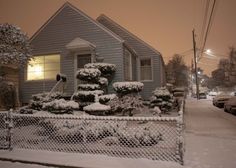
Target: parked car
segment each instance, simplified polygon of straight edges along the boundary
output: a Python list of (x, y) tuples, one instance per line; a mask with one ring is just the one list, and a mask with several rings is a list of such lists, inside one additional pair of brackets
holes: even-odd
[(200, 93), (199, 94), (199, 99), (206, 99), (207, 97), (206, 93), (202, 92)]
[(234, 96), (231, 98), (226, 102), (225, 101), (224, 107), (224, 111), (231, 113), (232, 113), (236, 114), (236, 96)]
[(226, 93), (222, 93), (218, 95), (213, 98), (213, 105), (218, 107), (223, 108), (226, 101), (227, 101), (233, 96), (231, 95)]
[(211, 96), (216, 96), (217, 94), (218, 93), (214, 91), (210, 91), (208, 95)]

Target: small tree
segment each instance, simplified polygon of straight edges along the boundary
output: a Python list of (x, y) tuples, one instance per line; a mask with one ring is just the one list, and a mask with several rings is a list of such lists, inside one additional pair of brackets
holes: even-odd
[(20, 28), (16, 26), (11, 25), (7, 23), (3, 24), (0, 24), (0, 64), (2, 65), (11, 64), (19, 66), (23, 66), (30, 60), (31, 54), (31, 50), (29, 40), (26, 34), (22, 32)]
[(16, 97), (15, 87), (14, 87), (13, 83), (11, 83), (4, 81), (0, 81), (0, 99), (3, 106), (8, 110), (15, 107)]

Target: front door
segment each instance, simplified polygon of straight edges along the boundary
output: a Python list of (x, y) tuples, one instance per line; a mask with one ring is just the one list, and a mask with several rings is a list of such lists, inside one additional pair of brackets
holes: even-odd
[[(77, 55), (76, 58), (76, 71), (82, 68), (84, 68), (84, 65), (88, 63), (91, 63), (92, 61), (92, 59), (91, 54), (85, 54), (81, 55)], [(77, 91), (78, 84), (82, 83), (83, 82), (77, 79), (75, 83), (75, 91)]]

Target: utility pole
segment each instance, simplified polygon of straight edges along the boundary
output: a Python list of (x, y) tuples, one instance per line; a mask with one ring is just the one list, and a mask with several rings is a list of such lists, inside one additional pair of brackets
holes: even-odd
[(196, 84), (196, 94), (198, 100), (199, 98), (199, 88), (198, 79), (197, 64), (196, 48), (195, 34), (195, 30), (194, 29), (192, 30), (193, 42), (194, 56), (195, 71), (195, 76), (196, 80), (195, 78)]

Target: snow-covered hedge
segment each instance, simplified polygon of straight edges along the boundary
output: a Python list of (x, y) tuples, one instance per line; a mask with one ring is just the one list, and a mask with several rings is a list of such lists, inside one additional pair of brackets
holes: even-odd
[(79, 79), (85, 81), (91, 82), (94, 81), (98, 81), (98, 80), (101, 75), (101, 71), (99, 69), (91, 68), (89, 69), (86, 68), (78, 70), (76, 75), (77, 79)]
[[(46, 120), (41, 121), (40, 125), (43, 129), (42, 133), (46, 132), (53, 136), (53, 140), (58, 141), (69, 143), (92, 142), (100, 140), (106, 145), (116, 145), (130, 147), (148, 146), (152, 146), (164, 140), (161, 134), (155, 129), (155, 125), (151, 122), (145, 123), (147, 124), (138, 125), (134, 128), (129, 125), (128, 126), (126, 121), (122, 122), (108, 122), (93, 120), (95, 121), (84, 121), (80, 120), (80, 121), (75, 120), (71, 121), (65, 120), (60, 121), (59, 125), (57, 120), (44, 119)], [(107, 141), (109, 137), (109, 142)]]
[(71, 101), (67, 101), (63, 99), (59, 99), (58, 101), (57, 99), (46, 103), (43, 103), (42, 109), (53, 113), (65, 113), (72, 112), (74, 108), (75, 109), (79, 109), (79, 104), (77, 102)]
[(103, 104), (105, 104), (111, 100), (115, 99), (116, 98), (117, 98), (116, 94), (109, 94), (105, 95), (99, 96), (99, 102)]
[(115, 64), (103, 63), (91, 63), (87, 64), (83, 67), (88, 68), (95, 68), (100, 70), (101, 71), (101, 75), (104, 77), (110, 77), (116, 70), (116, 66)]
[(78, 86), (78, 90), (88, 91), (99, 90), (100, 88), (101, 87), (97, 84), (79, 84)]
[(114, 84), (113, 82), (113, 87), (116, 92), (118, 93), (125, 94), (133, 93), (142, 91), (144, 84), (140, 82), (115, 82)]

